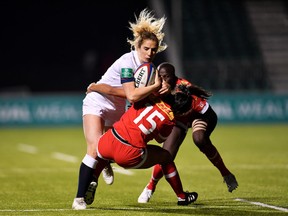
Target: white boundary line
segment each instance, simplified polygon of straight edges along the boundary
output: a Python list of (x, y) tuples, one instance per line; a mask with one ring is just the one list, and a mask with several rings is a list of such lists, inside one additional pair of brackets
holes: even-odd
[(39, 150), (35, 147), (31, 145), (28, 145), (23, 143), (19, 143), (17, 146), (18, 150), (24, 152), (32, 154), (36, 154), (38, 151)]
[(244, 199), (236, 198), (235, 201), (245, 202), (248, 203), (259, 206), (273, 209), (285, 212), (288, 212), (288, 209), (287, 208), (279, 207), (271, 205), (265, 204), (260, 202), (256, 202), (250, 201)]
[[(5, 209), (1, 210), (0, 208), (0, 212), (48, 212), (65, 211), (73, 211), (78, 212), (78, 210), (74, 210), (71, 208), (67, 209), (26, 209), (22, 210), (10, 209)], [(116, 208), (110, 207), (112, 208), (97, 208), (99, 210), (108, 210), (106, 209), (113, 210), (150, 210), (154, 208), (144, 207), (130, 207), (132, 208), (126, 207), (120, 208)], [(96, 208), (88, 208), (80, 211), (87, 211), (96, 210)]]
[(134, 175), (134, 172), (130, 170), (122, 168), (123, 167), (116, 167), (112, 165), (113, 171), (118, 173), (131, 176), (132, 175)]
[[(25, 209), (21, 210), (13, 209), (0, 209), (0, 212), (48, 212), (67, 211), (75, 211), (75, 210), (68, 208), (70, 209)], [(262, 203), (258, 202), (249, 201), (244, 199), (236, 198), (235, 201), (238, 201), (247, 203), (255, 205), (262, 207), (265, 207), (281, 211), (286, 212), (288, 212), (288, 209), (286, 208), (279, 207)], [(112, 208), (100, 208), (97, 210), (108, 210), (106, 209), (115, 210), (150, 210), (154, 208), (150, 207), (124, 207), (120, 208), (114, 207), (116, 208), (110, 207)], [(231, 208), (228, 206), (206, 206), (203, 208), (217, 208)], [(83, 211), (88, 211), (95, 210), (95, 208), (88, 208)], [(195, 209), (200, 208), (198, 207), (194, 207)], [(202, 208), (204, 207), (199, 207)]]
[[(51, 152), (51, 157), (55, 159), (67, 162), (74, 163), (78, 163), (79, 161), (77, 157), (63, 153), (59, 152), (53, 152), (52, 154)], [(26, 152), (26, 153), (35, 154), (39, 152), (37, 147), (34, 146), (21, 143), (19, 143), (17, 147), (19, 151)], [(130, 175), (130, 176), (134, 174), (134, 172), (130, 170), (125, 169), (121, 167), (117, 168), (119, 167), (112, 166), (115, 173), (116, 172), (125, 175)]]
[(52, 158), (64, 161), (73, 163), (77, 163), (78, 162), (78, 158), (74, 156), (66, 154), (59, 152), (55, 152), (51, 154), (51, 156)]

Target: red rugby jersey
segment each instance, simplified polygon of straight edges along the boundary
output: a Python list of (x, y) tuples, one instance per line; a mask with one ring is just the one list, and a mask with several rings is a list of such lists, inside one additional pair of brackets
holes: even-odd
[[(193, 99), (192, 103), (192, 107), (191, 107), (194, 111), (199, 112), (204, 108), (207, 102), (205, 98), (198, 97), (194, 95), (192, 95)], [(185, 87), (193, 86), (193, 84), (186, 80), (182, 78), (178, 78), (174, 91), (177, 92), (182, 92), (180, 86), (187, 86)]]
[(159, 136), (165, 139), (169, 136), (175, 123), (174, 116), (172, 111), (169, 105), (165, 103), (160, 99), (155, 97), (150, 96), (140, 101), (133, 104), (125, 113), (120, 119), (120, 120), (113, 125), (118, 134), (132, 145), (136, 147), (142, 148), (146, 147), (148, 142), (153, 139)]

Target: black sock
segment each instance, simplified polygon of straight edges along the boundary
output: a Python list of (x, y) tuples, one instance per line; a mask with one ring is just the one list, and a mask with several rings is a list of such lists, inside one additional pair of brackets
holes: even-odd
[(84, 197), (85, 194), (87, 190), (89, 185), (93, 178), (93, 175), (94, 169), (91, 168), (86, 165), (82, 162), (80, 168), (79, 172), (78, 187), (77, 196), (75, 197)]

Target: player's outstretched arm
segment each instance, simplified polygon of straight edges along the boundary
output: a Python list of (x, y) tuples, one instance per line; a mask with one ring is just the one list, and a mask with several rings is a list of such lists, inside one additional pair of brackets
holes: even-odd
[(87, 94), (94, 91), (104, 94), (126, 98), (125, 92), (124, 92), (123, 88), (119, 87), (120, 88), (113, 87), (107, 84), (97, 83), (91, 83), (87, 88), (86, 94)]

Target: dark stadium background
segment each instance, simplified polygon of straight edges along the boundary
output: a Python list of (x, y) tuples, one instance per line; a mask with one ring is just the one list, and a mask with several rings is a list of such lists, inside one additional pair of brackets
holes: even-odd
[[(177, 73), (197, 84), (213, 91), (276, 92), (288, 92), (287, 82), (288, 78), (288, 66), (287, 61), (288, 53), (287, 6), (287, 1), (279, 0), (254, 1), (250, 0), (180, 0), (129, 0), (119, 1), (115, 0), (97, 1), (33, 1), (1, 0), (0, 5), (1, 34), (0, 47), (0, 69), (1, 73), (0, 86), (0, 93), (15, 92), (74, 92), (85, 91), (88, 84), (99, 79), (108, 67), (119, 57), (130, 49), (126, 41), (127, 37), (131, 37), (128, 21), (135, 21), (134, 14), (138, 15), (141, 10), (147, 7), (156, 11), (156, 16), (166, 15), (167, 19), (165, 30), (166, 35), (165, 39), (169, 46), (167, 50), (157, 56), (155, 64), (165, 61), (171, 61), (181, 68)], [(252, 25), (251, 16), (259, 20), (258, 25), (264, 32), (257, 32), (256, 27)], [(177, 13), (177, 7), (181, 2), (181, 11)]]
[(5, 0), (0, 2), (1, 30), (1, 54), (0, 58), (1, 63), (0, 68), (1, 72), (0, 87), (0, 91), (23, 91), (40, 92), (63, 91), (84, 91), (90, 82), (98, 80), (107, 67), (115, 60), (130, 49), (125, 39), (131, 34), (128, 28), (128, 21), (134, 21), (134, 12), (139, 15), (139, 11), (147, 6), (143, 0), (110, 1), (112, 0), (101, 1), (13, 1)]

